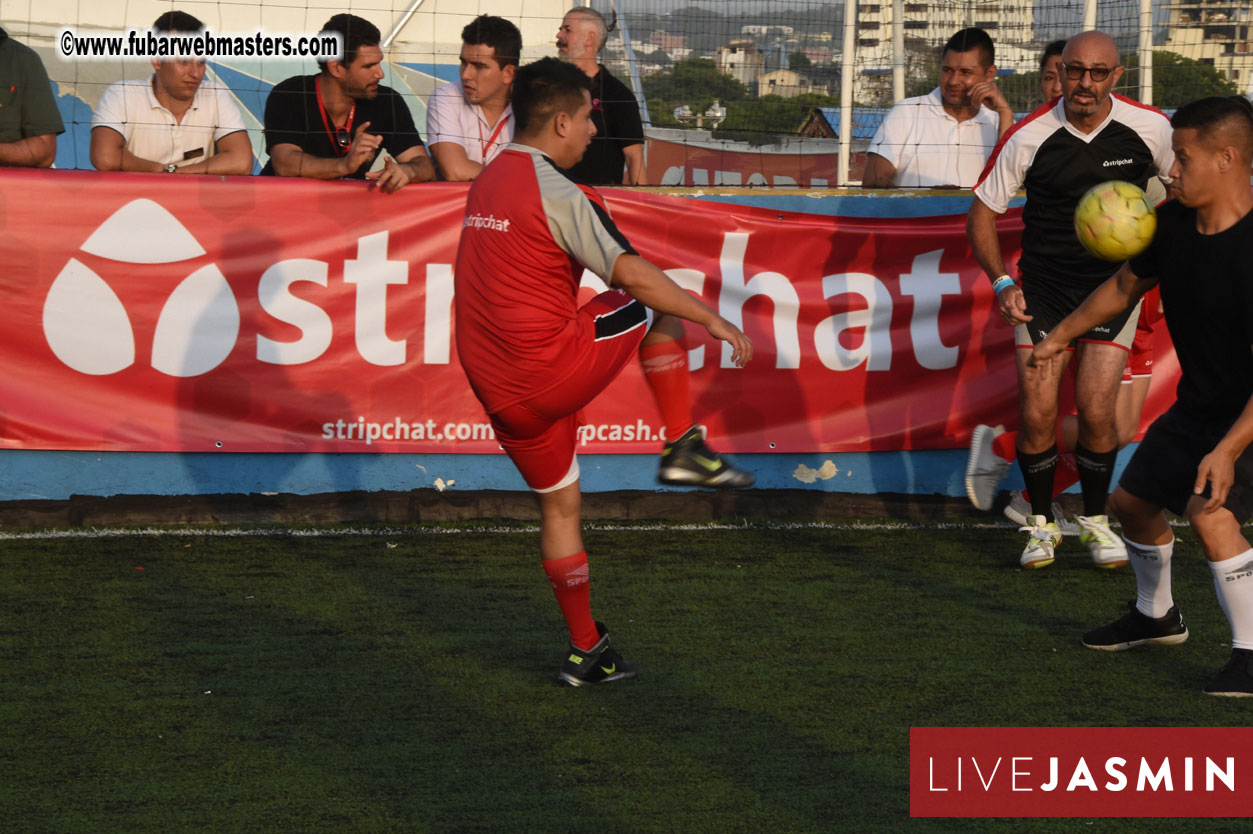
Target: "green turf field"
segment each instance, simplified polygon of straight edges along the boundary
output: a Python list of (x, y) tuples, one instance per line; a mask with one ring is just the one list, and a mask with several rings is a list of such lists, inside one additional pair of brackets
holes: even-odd
[(623, 684), (573, 691), (552, 682), (564, 648), (564, 628), (537, 560), (535, 531), (409, 529), (314, 535), (139, 535), (0, 541), (0, 827), (5, 832), (284, 832), (628, 832), (1233, 831), (1233, 820), (909, 820), (908, 733), (910, 725), (1248, 725), (1249, 703), (1203, 696), (1199, 688), (1227, 658), (1229, 633), (1194, 538), (1180, 530), (1173, 584), (1193, 637), (1181, 647), (1106, 655), (1079, 646), (1082, 631), (1113, 619), (1135, 591), (1131, 572), (1098, 573), (1071, 538), (1047, 571), (1016, 570), (1022, 535), (1005, 527), (866, 529), (590, 529), (593, 607), (640, 676)]

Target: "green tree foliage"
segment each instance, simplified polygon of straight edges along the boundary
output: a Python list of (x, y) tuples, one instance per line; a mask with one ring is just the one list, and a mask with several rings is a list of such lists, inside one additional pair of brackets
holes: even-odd
[(704, 113), (716, 99), (730, 110), (732, 103), (750, 100), (750, 92), (747, 86), (734, 78), (718, 71), (711, 59), (689, 59), (677, 62), (670, 69), (642, 79), (643, 90), (654, 124), (661, 126), (674, 126), (679, 124), (673, 117), (673, 109), (686, 105), (695, 113)]
[[(1155, 51), (1153, 55), (1153, 105), (1163, 109), (1175, 109), (1191, 101), (1204, 97), (1235, 95), (1240, 92), (1236, 84), (1230, 81), (1213, 67), (1171, 52)], [(1138, 55), (1129, 55), (1124, 60), (1125, 71), (1119, 85), (1119, 92), (1133, 98), (1139, 98), (1139, 66)]]
[(789, 55), (789, 64), (790, 68), (797, 70), (808, 67), (813, 65), (812, 61), (802, 52), (794, 52)]

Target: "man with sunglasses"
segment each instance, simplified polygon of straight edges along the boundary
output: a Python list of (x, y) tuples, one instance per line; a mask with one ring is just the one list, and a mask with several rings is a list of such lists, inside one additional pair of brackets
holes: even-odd
[[(1056, 360), (1039, 366), (1027, 364), (1033, 346), (1117, 269), (1115, 265), (1088, 254), (1073, 232), (1073, 213), (1080, 197), (1096, 183), (1121, 179), (1145, 188), (1154, 174), (1168, 180), (1173, 160), (1170, 123), (1160, 111), (1111, 93), (1123, 70), (1113, 38), (1094, 30), (1069, 39), (1062, 55), (1062, 98), (1043, 106), (1010, 129), (991, 156), (977, 184), (966, 227), (974, 255), (993, 283), (1000, 317), (1016, 330), (1020, 417), (1017, 443), (1018, 461), (1033, 506), (1025, 528), (1030, 535), (1019, 562), (1026, 569), (1050, 566), (1061, 535), (1050, 503), (1059, 454), (1055, 438), (1061, 374), (1073, 354), (1079, 361), (1074, 387), (1080, 430), (1074, 450), (1083, 496), (1080, 537), (1098, 567), (1112, 567), (1127, 563), (1126, 549), (1109, 529), (1105, 505), (1118, 448), (1116, 396), (1135, 330), (1138, 308), (1082, 333)], [(1021, 187), (1027, 190), (1018, 283), (1008, 275), (995, 224)]]
[[(207, 62), (202, 58), (187, 56), (151, 61), (154, 72), (148, 79), (118, 81), (106, 88), (93, 114), (90, 142), (90, 160), (97, 170), (192, 174), (247, 175), (253, 171), (253, 153), (240, 112), (225, 87), (204, 83)], [(202, 22), (186, 12), (172, 11), (162, 14), (152, 25), (158, 35), (194, 34), (204, 29)]]
[[(261, 174), (329, 179), (349, 178), (375, 180), (383, 192), (394, 192), (410, 182), (430, 181), (436, 176), (406, 101), (393, 89), (378, 83), (384, 78), (380, 31), (372, 23), (347, 13), (332, 16), (321, 31), (343, 36), (343, 60), (319, 61), (322, 69), (318, 75), (292, 77), (275, 86), (267, 99), (265, 111), (266, 148), (271, 157)], [(370, 171), (380, 150), (389, 154), (380, 170)]]

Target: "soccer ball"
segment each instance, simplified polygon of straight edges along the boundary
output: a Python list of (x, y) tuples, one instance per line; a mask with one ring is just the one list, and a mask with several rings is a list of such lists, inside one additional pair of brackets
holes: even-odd
[(1082, 245), (1096, 257), (1109, 261), (1120, 262), (1139, 254), (1149, 245), (1156, 230), (1155, 211), (1144, 191), (1132, 183), (1114, 180), (1098, 184), (1085, 193), (1078, 203), (1074, 218), (1075, 231)]

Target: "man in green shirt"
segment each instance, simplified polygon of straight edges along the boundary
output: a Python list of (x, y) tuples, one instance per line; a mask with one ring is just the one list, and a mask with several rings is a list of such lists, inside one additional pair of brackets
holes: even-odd
[(56, 155), (56, 136), (65, 131), (45, 69), (38, 55), (28, 47), (15, 41), (0, 28), (0, 166), (51, 167)]

